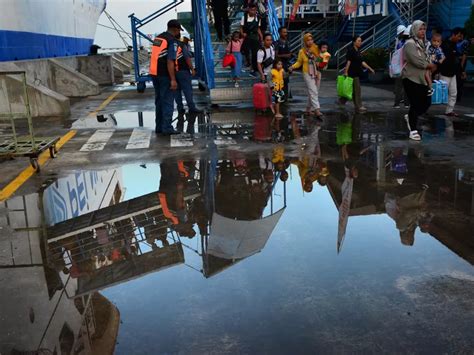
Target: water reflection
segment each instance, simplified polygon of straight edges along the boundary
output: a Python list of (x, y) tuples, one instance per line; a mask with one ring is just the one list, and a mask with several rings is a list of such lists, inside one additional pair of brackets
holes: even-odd
[[(474, 177), (472, 170), (434, 161), (424, 147), (385, 140), (385, 133), (377, 129), (366, 130), (358, 117), (340, 113), (335, 121), (317, 121), (295, 114), (279, 120), (257, 115), (250, 122), (226, 120), (217, 116), (206, 133), (261, 143), (262, 148), (248, 153), (235, 146), (220, 153), (211, 141), (207, 157), (163, 160), (157, 165), (127, 166), (101, 171), (80, 171), (45, 185), (38, 193), (13, 198), (0, 206), (0, 225), (2, 229), (1, 278), (5, 287), (1, 295), (2, 319), (9, 329), (0, 336), (0, 352), (49, 350), (63, 353), (113, 350), (121, 316), (110, 300), (117, 300), (133, 324), (156, 330), (156, 320), (146, 314), (160, 307), (160, 331), (152, 345), (143, 342), (143, 352), (161, 344), (165, 352), (218, 349), (196, 338), (211, 334), (216, 344), (228, 333), (237, 338), (246, 333), (246, 340), (232, 340), (231, 352), (261, 351), (261, 337), (272, 344), (268, 351), (278, 352), (278, 341), (284, 334), (298, 341), (302, 349), (333, 348), (335, 336), (319, 333), (317, 340), (311, 335), (316, 327), (351, 333), (353, 341), (344, 343), (342, 350), (374, 350), (377, 344), (360, 346), (359, 324), (379, 324), (378, 314), (389, 320), (388, 304), (397, 316), (392, 326), (406, 325), (412, 332), (419, 331), (400, 317), (401, 308), (410, 304), (425, 310), (423, 299), (429, 299), (433, 312), (444, 309), (436, 285), (447, 284), (442, 272), (457, 280), (471, 280), (470, 270), (455, 255), (474, 265), (474, 244), (472, 236)], [(467, 305), (468, 287), (456, 282), (446, 286), (445, 295)], [(168, 334), (186, 325), (193, 326), (195, 348)], [(402, 350), (406, 347), (391, 343), (387, 333), (375, 334), (372, 326), (365, 326), (385, 351)], [(216, 324), (202, 327), (203, 313), (193, 313), (190, 299), (207, 308)], [(125, 323), (123, 353), (134, 349), (130, 337), (140, 337), (140, 332)], [(441, 317), (452, 311), (462, 320), (472, 317), (452, 305)], [(163, 304), (169, 291), (179, 305)], [(418, 319), (417, 326), (425, 331), (431, 327)], [(366, 307), (373, 318), (356, 309)], [(298, 348), (290, 340), (285, 350)], [(238, 312), (244, 312), (249, 319), (244, 322)], [(275, 330), (278, 337), (259, 329)], [(247, 329), (256, 329), (257, 335), (247, 334)], [(424, 264), (423, 273), (418, 272), (417, 264)], [(395, 298), (394, 304), (380, 301)], [(132, 169), (134, 179), (126, 180)], [(131, 303), (140, 304), (132, 312)]]

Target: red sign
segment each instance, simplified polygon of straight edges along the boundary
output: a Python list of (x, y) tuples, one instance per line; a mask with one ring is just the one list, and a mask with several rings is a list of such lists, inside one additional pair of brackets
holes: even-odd
[(292, 11), (290, 15), (290, 21), (293, 21), (295, 19), (297, 11), (298, 11), (301, 0), (295, 0), (293, 6)]
[(358, 0), (345, 0), (344, 9), (345, 15), (349, 15), (352, 14), (357, 11), (358, 5)]

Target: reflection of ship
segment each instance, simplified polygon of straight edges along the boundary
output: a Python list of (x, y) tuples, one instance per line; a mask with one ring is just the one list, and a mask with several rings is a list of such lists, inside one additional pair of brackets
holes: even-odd
[(68, 297), (75, 294), (78, 283), (60, 268), (52, 268), (44, 258), (43, 230), (41, 208), (42, 194), (30, 194), (30, 195), (14, 197), (4, 204), (5, 210), (0, 212), (0, 220), (2, 247), (0, 251), (0, 278), (2, 285), (0, 296), (2, 325), (7, 326), (0, 335), (0, 353), (4, 354), (16, 353), (112, 353), (115, 345), (120, 319), (119, 311), (105, 298), (98, 293), (94, 293), (72, 299)]
[(0, 61), (5, 61), (42, 58), (88, 54), (94, 39), (97, 23), (100, 15), (105, 8), (106, 0), (69, 0), (65, 1), (53, 0), (44, 1), (30, 0), (3, 0), (0, 15), (0, 38), (2, 38), (0, 49)]

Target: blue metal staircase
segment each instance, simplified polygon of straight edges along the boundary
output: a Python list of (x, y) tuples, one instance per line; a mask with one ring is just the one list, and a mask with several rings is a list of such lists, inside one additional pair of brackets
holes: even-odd
[[(206, 9), (206, 0), (192, 0), (193, 15), (193, 19), (195, 35), (195, 64), (197, 73), (200, 80), (210, 89), (214, 87), (213, 53), (211, 43), (208, 19)], [(146, 87), (146, 82), (151, 81), (151, 77), (147, 72), (140, 70), (139, 55), (139, 39), (142, 38), (152, 43), (154, 41), (139, 29), (157, 19), (164, 14), (168, 12), (184, 2), (184, 0), (173, 0), (161, 8), (157, 11), (142, 19), (137, 18), (134, 14), (129, 15), (131, 22), (132, 40), (134, 56), (134, 74), (138, 92), (144, 92)]]

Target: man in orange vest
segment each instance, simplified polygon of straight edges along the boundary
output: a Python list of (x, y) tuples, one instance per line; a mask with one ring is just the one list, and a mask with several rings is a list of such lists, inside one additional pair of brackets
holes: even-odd
[(156, 125), (155, 130), (156, 134), (170, 135), (178, 133), (171, 125), (174, 108), (175, 97), (178, 86), (176, 79), (176, 60), (178, 47), (178, 43), (175, 37), (179, 37), (182, 29), (181, 24), (176, 20), (170, 20), (167, 25), (167, 31), (157, 36), (154, 40), (152, 48), (149, 73), (151, 77), (155, 91)]

